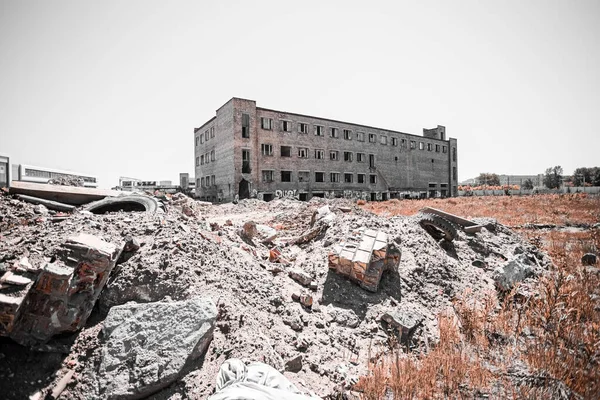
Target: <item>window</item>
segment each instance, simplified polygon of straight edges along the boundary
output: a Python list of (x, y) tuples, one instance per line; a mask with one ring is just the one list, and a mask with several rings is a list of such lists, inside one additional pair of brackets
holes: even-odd
[(336, 172), (331, 172), (330, 175), (330, 182), (335, 183), (341, 182), (340, 181), (340, 174)]
[(251, 173), (250, 160), (250, 150), (244, 150), (243, 148), (242, 153), (242, 173)]
[(315, 172), (315, 182), (324, 182), (324, 172)]
[(215, 150), (212, 150), (210, 153), (210, 157), (211, 161), (215, 161)]
[(324, 128), (323, 126), (315, 125), (315, 135), (318, 136), (324, 136)]
[(365, 153), (357, 153), (357, 162), (365, 162), (365, 160), (366, 156)]
[(200, 165), (204, 165), (205, 161), (205, 157), (206, 156), (202, 155), (200, 157)]
[(436, 144), (435, 147), (435, 151), (439, 153), (440, 151), (440, 145)]
[(211, 185), (215, 186), (216, 182), (215, 181), (215, 175), (211, 175)]
[(245, 138), (249, 138), (250, 136), (250, 121), (249, 114), (242, 114), (242, 137)]
[(205, 178), (203, 177), (201, 177), (201, 187), (204, 187), (205, 185)]
[(203, 144), (204, 142), (204, 135), (202, 134), (201, 133), (199, 137), (200, 139), (200, 144)]
[(280, 153), (281, 157), (291, 157), (291, 146), (281, 146), (280, 149)]
[(272, 145), (270, 144), (261, 144), (261, 152), (263, 156), (271, 156), (273, 152)]
[(353, 153), (351, 152), (344, 152), (344, 161), (348, 162), (352, 162), (353, 160)]
[(394, 146), (398, 146), (398, 139), (394, 137), (392, 137), (391, 140), (391, 145)]
[(281, 171), (281, 182), (292, 182), (292, 171)]
[(351, 130), (345, 129), (343, 131), (345, 141), (346, 140), (351, 140), (352, 138), (351, 134), (352, 136)]
[(265, 182), (273, 182), (273, 176), (274, 174), (272, 170), (263, 170), (262, 173), (262, 181)]
[(310, 172), (308, 171), (299, 171), (298, 174), (298, 181), (301, 182), (309, 182)]
[(304, 123), (299, 123), (298, 125), (298, 129), (299, 133), (307, 134), (308, 132), (308, 124)]
[(401, 146), (402, 148), (406, 148), (407, 145), (406, 144), (407, 140), (405, 139), (401, 139)]
[(261, 128), (265, 130), (272, 130), (272, 120), (271, 118), (267, 118), (261, 117)]
[(339, 136), (339, 129), (337, 128), (332, 127), (331, 129), (330, 127), (330, 136), (333, 138), (338, 138)]
[(307, 148), (298, 148), (298, 157), (301, 158), (308, 158), (308, 153), (309, 149)]
[(199, 157), (196, 157), (196, 166), (197, 166), (201, 165), (199, 163)]
[(457, 152), (455, 147), (452, 148), (453, 158), (453, 162), (456, 162), (457, 156)]
[(205, 141), (208, 141), (209, 139), (209, 130), (206, 130), (205, 133)]
[(205, 183), (206, 187), (210, 187), (210, 176), (206, 176), (205, 179)]
[(210, 137), (213, 138), (215, 137), (215, 131), (214, 127), (211, 127), (210, 130)]
[(447, 153), (447, 146), (442, 146), (442, 151), (443, 153)]
[(365, 174), (357, 174), (357, 183), (362, 184), (366, 183)]
[(427, 143), (427, 149), (428, 151), (432, 151), (433, 149), (433, 145), (431, 143)]
[(364, 140), (364, 135), (366, 135), (362, 132), (357, 132), (357, 141), (364, 142), (365, 138)]
[(206, 164), (210, 163), (209, 153), (206, 153), (205, 156), (205, 162)]
[(380, 135), (380, 143), (383, 145), (387, 145), (387, 136), (382, 135), (381, 137)]
[(319, 149), (315, 149), (315, 159), (324, 159), (324, 150)]
[(453, 181), (456, 181), (457, 179), (457, 170), (456, 166), (453, 166)]
[(374, 134), (369, 134), (368, 137), (369, 143), (376, 143), (376, 135)]
[(419, 148), (420, 150), (424, 150), (424, 142), (419, 142)]
[(200, 185), (201, 180), (200, 178), (196, 178), (196, 187), (199, 187)]
[(353, 174), (351, 173), (344, 173), (344, 182), (347, 183), (353, 183)]
[(370, 168), (374, 168), (375, 166), (375, 155), (373, 154), (369, 154), (369, 166)]
[(412, 149), (416, 149), (416, 141), (410, 141), (410, 148)]
[(285, 132), (291, 132), (291, 122), (289, 121), (282, 120), (281, 123), (281, 130)]
[(330, 160), (335, 161), (339, 160), (339, 151), (330, 151)]
[(199, 142), (199, 138), (197, 135), (195, 138), (195, 146), (198, 147)]
[(376, 184), (377, 182), (377, 175), (371, 174), (370, 175), (370, 183), (372, 184)]

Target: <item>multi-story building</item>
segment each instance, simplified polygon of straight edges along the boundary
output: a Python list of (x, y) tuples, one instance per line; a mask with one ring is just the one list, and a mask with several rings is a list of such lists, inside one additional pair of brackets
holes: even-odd
[(446, 136), (445, 127), (441, 126), (431, 129), (423, 129), (422, 136), (346, 122), (257, 107), (255, 101), (237, 98), (233, 98), (216, 110), (215, 116), (194, 131), (196, 194), (200, 199), (216, 202), (255, 197), (268, 201), (276, 197), (293, 196), (306, 201), (313, 196), (361, 198), (369, 200), (384, 200), (401, 197), (444, 197), (457, 195), (457, 140)]

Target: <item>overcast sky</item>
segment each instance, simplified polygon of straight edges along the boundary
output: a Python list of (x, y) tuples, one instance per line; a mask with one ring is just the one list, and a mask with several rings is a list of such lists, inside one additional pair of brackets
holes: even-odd
[(8, 154), (14, 162), (57, 168), (98, 175), (102, 187), (116, 186), (119, 176), (178, 181), (178, 172), (194, 174), (193, 129), (213, 116), (217, 108), (234, 96), (256, 100), (259, 106), (420, 134), (424, 127), (446, 126), (447, 134), (459, 140), (459, 181), (487, 172), (510, 174), (541, 174), (548, 166), (561, 165), (569, 175), (576, 167), (600, 165), (600, 136), (597, 120), (600, 115), (600, 1), (364, 1), (81, 1), (56, 1), (0, 0), (0, 154)]

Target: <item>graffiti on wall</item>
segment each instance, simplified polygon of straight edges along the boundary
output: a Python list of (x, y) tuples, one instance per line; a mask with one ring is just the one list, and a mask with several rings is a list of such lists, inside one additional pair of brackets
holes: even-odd
[(297, 198), (298, 196), (298, 191), (296, 190), (276, 190), (275, 193), (275, 197), (278, 198)]

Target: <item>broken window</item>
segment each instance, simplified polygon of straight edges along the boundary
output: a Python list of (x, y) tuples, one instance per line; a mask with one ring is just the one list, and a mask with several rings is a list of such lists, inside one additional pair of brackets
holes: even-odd
[(406, 148), (406, 141), (407, 143), (406, 139), (402, 139), (400, 140), (401, 146), (402, 148)]
[(281, 157), (291, 157), (291, 146), (281, 146), (280, 149), (280, 153)]
[(351, 140), (352, 138), (352, 134), (351, 130), (345, 129), (343, 131), (345, 141), (346, 140)]
[(357, 141), (364, 142), (365, 138), (364, 140), (364, 133), (362, 132), (357, 132)]
[(215, 175), (211, 175), (211, 185), (215, 186), (216, 185), (215, 180)]
[(274, 172), (273, 170), (263, 170), (262, 173), (262, 181), (265, 182), (273, 182), (273, 178)]
[(344, 161), (348, 162), (352, 162), (353, 160), (353, 153), (351, 152), (344, 152)]
[(298, 151), (298, 157), (301, 158), (308, 158), (308, 148), (299, 148)]
[(206, 130), (205, 133), (205, 141), (208, 141), (209, 139), (209, 130)]
[(261, 128), (265, 130), (272, 130), (272, 119), (270, 118), (261, 117)]
[(210, 187), (210, 176), (206, 176), (205, 179), (205, 181), (206, 187)]
[(315, 172), (315, 182), (324, 182), (324, 172)]
[(285, 132), (291, 132), (291, 121), (287, 121), (283, 120), (281, 122), (281, 130)]
[(249, 138), (250, 136), (250, 121), (249, 114), (242, 114), (242, 137), (245, 138)]
[(281, 171), (281, 182), (292, 182), (292, 171)]
[(455, 147), (452, 148), (453, 152), (453, 162), (456, 162), (457, 156), (457, 152)]
[(369, 143), (376, 143), (376, 135), (374, 134), (370, 134), (368, 135)]
[(337, 128), (332, 127), (331, 129), (330, 127), (330, 136), (333, 138), (338, 138), (339, 136), (339, 129)]
[(435, 147), (435, 151), (439, 153), (440, 151), (440, 145), (436, 144)]
[(244, 150), (243, 148), (242, 153), (242, 173), (251, 173), (250, 160), (250, 150)]
[(308, 124), (304, 123), (299, 123), (298, 125), (298, 129), (299, 133), (307, 134), (308, 132)]
[(195, 138), (195, 146), (198, 147), (199, 142), (199, 138), (197, 135)]
[(431, 143), (427, 143), (427, 149), (428, 151), (432, 151), (433, 149), (433, 145)]
[(374, 168), (375, 166), (375, 155), (373, 154), (369, 154), (369, 166), (370, 168)]
[(324, 136), (324, 128), (323, 126), (315, 125), (315, 135), (318, 136)]
[(392, 137), (391, 140), (391, 145), (394, 146), (398, 146), (398, 139), (394, 137)]
[(201, 177), (201, 187), (204, 187), (205, 185), (205, 178), (203, 177)]
[(412, 149), (416, 149), (416, 141), (410, 141), (410, 148)]
[(366, 157), (365, 153), (357, 153), (357, 162), (363, 162), (365, 161), (365, 157)]
[(330, 151), (330, 160), (335, 161), (339, 160), (339, 151)]
[(273, 151), (272, 146), (271, 144), (261, 144), (261, 152), (263, 156), (272, 156)]
[(453, 181), (456, 181), (457, 179), (457, 170), (456, 166), (453, 166)]
[(370, 175), (370, 183), (372, 184), (376, 184), (377, 182), (377, 175), (371, 174)]
[(347, 183), (353, 183), (353, 174), (351, 173), (344, 173), (344, 182)]
[(200, 158), (200, 165), (204, 165), (204, 155), (201, 155)]
[(357, 183), (362, 184), (364, 184), (366, 182), (365, 175), (366, 174), (357, 174)]
[(200, 139), (200, 144), (203, 144), (204, 142), (204, 135), (202, 134), (201, 133), (199, 137)]
[(310, 178), (310, 172), (308, 171), (299, 171), (298, 174), (298, 181), (301, 182), (309, 182)]
[(443, 153), (447, 153), (447, 146), (442, 146), (442, 151)]
[(199, 163), (199, 157), (196, 157), (196, 166), (197, 166), (201, 165)]
[(424, 150), (424, 142), (419, 142), (419, 148), (420, 150)]
[(210, 157), (211, 161), (215, 161), (215, 150), (212, 150), (210, 153)]
[(205, 162), (206, 164), (210, 163), (209, 153), (206, 153), (205, 156)]
[(330, 175), (330, 182), (334, 183), (338, 183), (340, 180), (340, 173), (335, 172), (331, 172)]
[(382, 135), (380, 138), (380, 143), (383, 145), (387, 145), (387, 136)]
[(315, 159), (324, 159), (324, 150), (319, 149), (315, 149)]
[(215, 131), (214, 127), (211, 127), (210, 130), (210, 137), (213, 138), (215, 137)]

